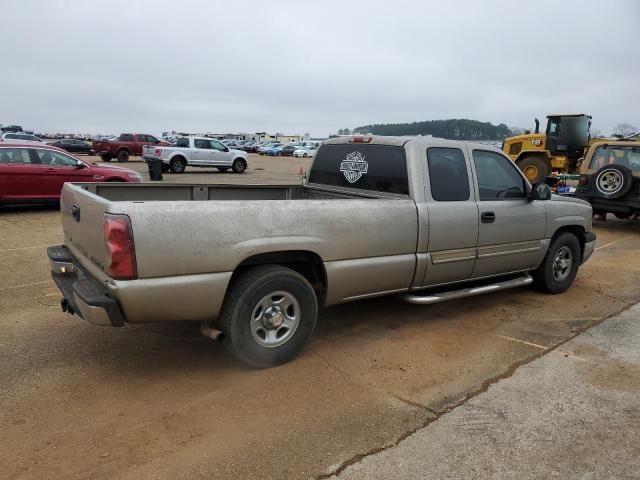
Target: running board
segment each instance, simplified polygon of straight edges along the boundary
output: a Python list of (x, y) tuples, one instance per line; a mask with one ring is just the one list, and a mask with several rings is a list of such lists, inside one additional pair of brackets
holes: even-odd
[(433, 304), (461, 298), (469, 297), (513, 288), (528, 285), (533, 282), (533, 278), (528, 274), (525, 276), (480, 286), (438, 293), (424, 295), (408, 294), (401, 295), (400, 298), (409, 303), (424, 305), (427, 304)]

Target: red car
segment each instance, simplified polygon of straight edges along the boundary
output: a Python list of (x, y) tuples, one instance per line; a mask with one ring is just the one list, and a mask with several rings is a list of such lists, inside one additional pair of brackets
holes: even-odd
[(129, 182), (139, 183), (143, 181), (141, 175), (132, 170), (119, 167), (103, 166), (83, 161), (58, 148), (43, 144), (13, 144), (1, 143), (0, 148), (0, 204), (46, 203), (59, 201), (62, 188), (65, 182)]

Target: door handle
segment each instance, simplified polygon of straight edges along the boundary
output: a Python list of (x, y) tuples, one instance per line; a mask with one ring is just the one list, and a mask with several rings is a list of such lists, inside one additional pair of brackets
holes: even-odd
[(496, 218), (494, 212), (482, 212), (481, 215), (481, 222), (484, 223), (494, 223)]

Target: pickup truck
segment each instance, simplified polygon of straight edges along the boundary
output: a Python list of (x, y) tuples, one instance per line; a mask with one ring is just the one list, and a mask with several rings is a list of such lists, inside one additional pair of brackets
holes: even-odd
[(220, 171), (224, 172), (230, 169), (235, 173), (243, 173), (247, 167), (247, 155), (245, 151), (230, 149), (217, 140), (203, 137), (184, 137), (178, 138), (175, 146), (156, 146), (150, 145), (143, 147), (143, 159), (146, 161), (154, 159), (161, 159), (163, 163), (163, 171), (170, 171), (174, 173), (183, 173), (187, 166), (202, 167), (215, 167)]
[(92, 148), (96, 154), (100, 156), (103, 161), (108, 162), (115, 158), (120, 162), (127, 162), (130, 156), (141, 156), (143, 152), (143, 146), (148, 145), (170, 145), (169, 143), (158, 139), (152, 135), (140, 134), (122, 133), (117, 139), (96, 141), (92, 142)]
[(548, 185), (531, 183), (502, 151), (485, 145), (430, 138), (357, 136), (328, 139), (318, 150), (306, 180), (300, 185), (65, 184), (60, 201), (65, 244), (48, 248), (53, 279), (63, 294), (62, 308), (94, 324), (109, 326), (175, 320), (203, 322), (203, 332), (220, 331), (229, 351), (248, 364), (262, 369), (289, 361), (306, 346), (315, 331), (320, 307), (385, 295), (398, 295), (407, 302), (424, 305), (532, 284), (552, 295), (569, 289), (580, 267), (594, 252), (591, 206), (582, 200), (552, 196)]

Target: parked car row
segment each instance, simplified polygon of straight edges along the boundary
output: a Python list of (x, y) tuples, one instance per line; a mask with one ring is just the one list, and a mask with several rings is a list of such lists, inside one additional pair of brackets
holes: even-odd
[(259, 153), (260, 155), (279, 156), (313, 157), (321, 142), (317, 141), (295, 142), (284, 144), (280, 142), (264, 141), (259, 142), (250, 140), (235, 140), (227, 139), (221, 141), (226, 147), (241, 150), (250, 153)]

